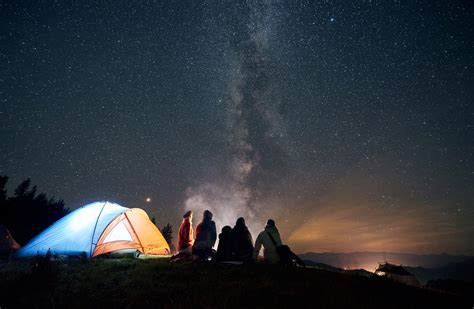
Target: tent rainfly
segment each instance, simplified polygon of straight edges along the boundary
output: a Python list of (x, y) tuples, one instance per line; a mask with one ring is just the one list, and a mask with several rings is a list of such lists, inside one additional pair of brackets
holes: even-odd
[(77, 209), (56, 222), (31, 240), (17, 252), (17, 256), (22, 257), (44, 255), (49, 251), (53, 254), (62, 255), (76, 255), (92, 257), (111, 252), (127, 249), (135, 249), (144, 254), (165, 255), (170, 254), (170, 248), (159, 230), (150, 220), (145, 211), (135, 208), (130, 209), (111, 202), (96, 202)]
[(0, 255), (4, 255), (9, 254), (19, 249), (20, 245), (14, 240), (8, 229), (4, 226), (0, 224)]
[(396, 265), (386, 262), (382, 264), (379, 262), (379, 267), (376, 269), (375, 274), (381, 276), (409, 285), (420, 286), (420, 284), (416, 277), (400, 265)]

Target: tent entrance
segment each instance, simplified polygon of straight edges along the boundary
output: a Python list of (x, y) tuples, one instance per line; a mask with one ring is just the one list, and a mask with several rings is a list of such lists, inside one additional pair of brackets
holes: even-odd
[(169, 247), (161, 233), (158, 229), (149, 219), (148, 215), (142, 210), (137, 208), (133, 208), (124, 212), (111, 221), (105, 229), (100, 237), (94, 250), (93, 257), (110, 252), (126, 249), (135, 249), (146, 254), (157, 254), (164, 255), (169, 254)]
[(115, 241), (133, 241), (132, 237), (126, 227), (124, 223), (121, 221), (113, 228), (104, 240), (103, 242), (105, 243), (109, 243)]

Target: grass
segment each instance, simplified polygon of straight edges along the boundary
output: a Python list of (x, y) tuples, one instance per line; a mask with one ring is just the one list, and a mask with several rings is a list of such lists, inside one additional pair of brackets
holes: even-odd
[(21, 260), (0, 266), (0, 308), (21, 307), (47, 308), (69, 307), (74, 308), (107, 307), (133, 308), (142, 307), (181, 308), (317, 308), (472, 308), (467, 302), (454, 295), (401, 285), (383, 278), (370, 278), (344, 274), (340, 274), (318, 269), (290, 268), (259, 264), (247, 265), (226, 265), (202, 263), (188, 264), (171, 264), (165, 259), (98, 259), (43, 262), (35, 260)]

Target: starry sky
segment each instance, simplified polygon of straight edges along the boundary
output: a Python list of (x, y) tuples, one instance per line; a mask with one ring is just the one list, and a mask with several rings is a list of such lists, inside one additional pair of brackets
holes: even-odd
[(10, 176), (10, 194), (16, 184), (29, 176), (42, 192), (64, 200), (71, 210), (96, 200), (110, 200), (128, 207), (142, 207), (162, 225), (169, 222), (177, 229), (183, 213), (190, 208), (198, 213), (209, 208), (214, 214), (218, 229), (244, 215), (255, 239), (268, 217), (275, 219), (285, 242), (296, 252), (398, 251), (396, 252), (474, 254), (473, 91), (474, 4), (470, 1), (152, 1), (113, 1), (0, 1), (0, 174)]

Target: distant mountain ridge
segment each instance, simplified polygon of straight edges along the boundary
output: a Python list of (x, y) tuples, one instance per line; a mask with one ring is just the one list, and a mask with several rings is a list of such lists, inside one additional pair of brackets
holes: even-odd
[(425, 283), (431, 280), (444, 279), (451, 279), (467, 281), (474, 281), (474, 257), (465, 261), (457, 263), (453, 263), (436, 268), (410, 267), (405, 267), (406, 270), (413, 274), (423, 283)]
[(374, 271), (379, 262), (384, 262), (386, 261), (391, 263), (414, 267), (433, 268), (439, 268), (451, 264), (462, 263), (474, 258), (473, 256), (457, 255), (452, 255), (444, 253), (440, 254), (416, 254), (404, 253), (382, 252), (362, 252), (340, 253), (325, 253), (307, 252), (309, 253), (299, 254), (299, 256), (304, 260), (309, 260), (317, 263), (321, 263), (344, 269), (365, 269), (369, 271)]

